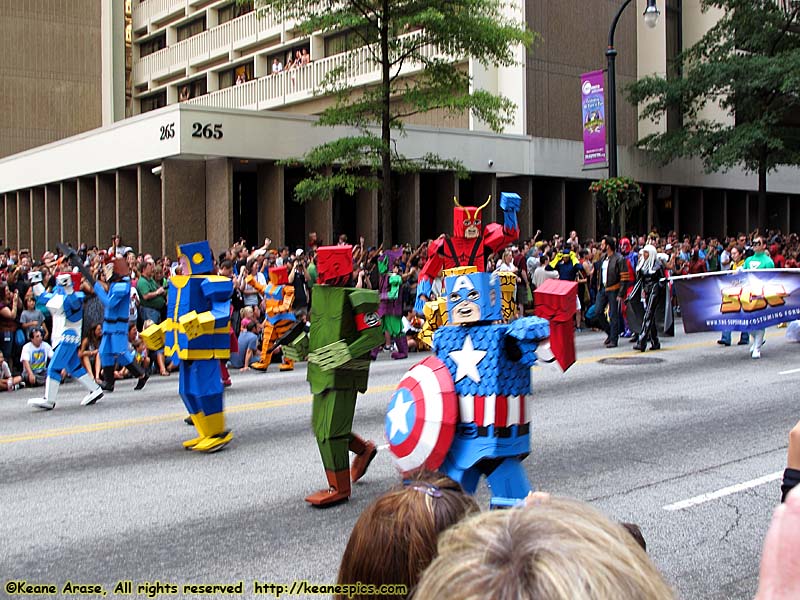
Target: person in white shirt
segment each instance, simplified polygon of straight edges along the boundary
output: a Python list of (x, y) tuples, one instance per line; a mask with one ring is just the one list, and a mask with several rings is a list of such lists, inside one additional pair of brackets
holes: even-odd
[(41, 329), (37, 328), (31, 331), (30, 336), (30, 341), (23, 346), (21, 353), (21, 358), (26, 384), (32, 387), (44, 385), (47, 377), (47, 366), (53, 355), (53, 350), (49, 343), (43, 341)]
[(108, 254), (112, 256), (125, 257), (126, 253), (133, 250), (128, 246), (122, 244), (120, 235), (115, 233), (112, 239), (112, 244), (108, 250)]

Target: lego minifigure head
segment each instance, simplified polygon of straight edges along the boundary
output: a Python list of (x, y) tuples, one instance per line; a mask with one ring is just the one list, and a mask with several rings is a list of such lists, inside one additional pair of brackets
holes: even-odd
[(279, 267), (273, 267), (269, 269), (269, 280), (272, 285), (284, 285), (288, 284), (288, 268), (284, 266)]
[(446, 281), (448, 318), (451, 324), (456, 325), (498, 320), (502, 319), (501, 306), (501, 297), (498, 278), (493, 274), (481, 272), (448, 277)]
[(339, 245), (337, 246), (324, 246), (317, 249), (316, 261), (318, 276), (317, 283), (342, 286), (347, 285), (352, 277), (353, 270), (352, 259), (352, 246), (348, 245)]
[(466, 207), (461, 206), (456, 198), (454, 198), (455, 206), (453, 210), (454, 225), (453, 236), (469, 239), (475, 239), (481, 236), (482, 230), (482, 224), (481, 211), (492, 201), (490, 196), (486, 203), (479, 207), (474, 207), (470, 206)]
[(61, 273), (56, 276), (56, 284), (64, 289), (67, 294), (73, 293), (73, 282), (72, 277), (70, 273)]
[(182, 267), (182, 275), (195, 275), (212, 273), (214, 264), (213, 255), (208, 241), (205, 240), (197, 242), (177, 245), (178, 260)]

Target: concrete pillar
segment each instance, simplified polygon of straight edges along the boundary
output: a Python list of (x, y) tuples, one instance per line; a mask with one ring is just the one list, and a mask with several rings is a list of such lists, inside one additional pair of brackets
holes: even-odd
[(420, 228), (420, 176), (418, 172), (409, 174), (399, 174), (395, 175), (397, 194), (394, 219), (399, 241), (408, 241), (415, 247), (421, 243)]
[(78, 237), (77, 198), (77, 182), (74, 180), (70, 181), (65, 181), (61, 183), (61, 201), (60, 205), (61, 221), (60, 237), (62, 242), (67, 243), (71, 243), (75, 248)]
[(31, 240), (32, 236), (31, 225), (31, 194), (30, 190), (17, 191), (18, 229), (19, 248), (31, 248)]
[[(380, 237), (379, 230), (379, 221), (378, 198), (379, 193), (377, 189), (361, 189), (356, 194), (354, 200), (356, 204), (356, 230), (359, 235), (364, 235), (366, 246), (378, 245), (377, 242)], [(392, 241), (395, 243), (404, 243), (409, 240), (405, 238), (399, 238)], [(357, 239), (352, 241), (356, 243)]]
[(748, 236), (751, 231), (751, 220), (750, 216), (751, 206), (753, 203), (757, 204), (757, 199), (756, 197), (755, 202), (751, 203), (751, 196), (749, 193), (745, 193), (745, 232)]
[[(139, 165), (137, 171), (138, 190), (136, 219), (138, 237), (134, 240), (129, 241), (122, 235), (122, 241), (130, 246), (137, 246), (133, 248), (138, 252), (156, 254), (163, 251), (163, 242), (161, 221), (162, 217), (162, 205), (161, 178), (152, 174), (150, 167), (143, 165)], [(124, 215), (120, 214), (120, 223)]]
[(677, 232), (679, 236), (683, 236), (684, 232), (680, 231), (679, 224), (680, 226), (680, 188), (674, 186), (673, 213), (673, 230)]
[(332, 199), (330, 197), (323, 199), (312, 199), (305, 203), (305, 228), (306, 232), (314, 231), (317, 232), (318, 239), (322, 239), (325, 243), (336, 244), (336, 239), (334, 238), (333, 223), (333, 212)]
[(647, 233), (653, 230), (654, 224), (654, 193), (655, 185), (648, 185), (646, 194), (647, 198)]
[(54, 249), (56, 244), (61, 242), (60, 209), (60, 202), (61, 188), (59, 184), (47, 184), (44, 189), (45, 246), (49, 250)]
[(541, 229), (542, 233), (541, 239), (551, 239), (554, 234), (565, 235), (566, 224), (565, 213), (565, 198), (566, 192), (564, 179), (537, 179), (533, 182), (534, 206), (534, 224), (536, 229)]
[(505, 192), (515, 193), (519, 195), (521, 200), (521, 207), (518, 215), (518, 219), (520, 230), (520, 239), (524, 240), (532, 238), (535, 233), (536, 229), (533, 222), (533, 185), (532, 178), (527, 176), (522, 176), (518, 177), (510, 177), (497, 180), (497, 196), (496, 200), (499, 210), (499, 203), (500, 193)]
[[(285, 244), (285, 217), (284, 208), (285, 186), (285, 169), (282, 165), (272, 164), (259, 164), (257, 171), (258, 225), (259, 240), (268, 237), (272, 240), (274, 249)], [(321, 232), (317, 230), (318, 238), (328, 244), (332, 243), (330, 235), (323, 237)], [(231, 238), (233, 236), (231, 224)]]
[(83, 177), (78, 179), (77, 184), (78, 245), (85, 243), (89, 246), (94, 245), (96, 238), (97, 221), (95, 179), (93, 178)]
[(17, 206), (17, 196), (16, 192), (12, 192), (5, 195), (6, 215), (6, 235), (5, 242), (6, 246), (15, 249), (19, 249), (18, 223)]
[[(452, 235), (453, 231), (453, 198), (458, 195), (459, 183), (458, 179), (455, 173), (449, 172), (437, 173), (434, 178), (435, 187), (433, 212), (437, 226), (436, 230), (442, 233)], [(428, 218), (428, 208), (424, 212), (421, 218)]]
[(45, 238), (45, 226), (46, 222), (45, 201), (45, 189), (41, 187), (31, 189), (31, 213), (32, 233), (31, 250), (32, 256), (39, 258), (47, 250), (51, 248), (46, 245)]
[(96, 243), (99, 247), (103, 247), (111, 238), (116, 231), (116, 178), (114, 174), (97, 174), (95, 181), (96, 196), (95, 201), (96, 226), (95, 235)]
[(722, 208), (723, 212), (722, 217), (722, 237), (726, 237), (731, 234), (729, 233), (728, 216), (728, 193), (726, 189), (722, 193)]
[[(114, 233), (119, 233), (122, 243), (131, 246), (139, 243), (138, 198), (138, 171), (133, 169), (117, 171), (115, 175), (116, 179), (116, 215), (113, 220), (115, 229)], [(102, 246), (106, 248), (110, 247), (110, 235), (108, 239), (101, 239)]]
[(162, 255), (174, 252), (178, 244), (206, 239), (206, 197), (205, 160), (195, 160), (165, 159), (162, 164), (161, 183), (161, 233), (162, 243), (152, 249), (143, 248), (143, 252), (158, 252)]
[(701, 188), (699, 191), (698, 198), (697, 213), (699, 213), (699, 234), (704, 237), (706, 237), (705, 226), (705, 196), (704, 189)]
[(233, 171), (231, 161), (226, 158), (218, 158), (205, 161), (206, 237), (216, 255), (222, 252), (232, 244), (233, 239), (233, 200), (232, 181)]
[[(497, 178), (495, 173), (475, 173), (472, 175), (473, 183), (473, 198), (465, 200), (476, 206), (482, 206), (491, 195), (491, 201), (487, 207), (482, 210), (482, 221), (484, 225), (490, 223), (495, 222), (502, 223), (502, 211), (499, 207), (499, 196), (497, 182)], [(459, 198), (463, 204), (465, 199)]]
[(790, 210), (791, 212), (791, 207), (790, 196), (787, 195), (785, 198), (785, 217), (782, 223), (782, 228), (784, 235), (788, 235), (792, 230), (790, 229), (791, 219)]
[(0, 243), (0, 251), (2, 251), (7, 244), (8, 235), (7, 220), (6, 194), (0, 194), (0, 209), (1, 207), (3, 212), (2, 219), (2, 229), (1, 231), (3, 237)]

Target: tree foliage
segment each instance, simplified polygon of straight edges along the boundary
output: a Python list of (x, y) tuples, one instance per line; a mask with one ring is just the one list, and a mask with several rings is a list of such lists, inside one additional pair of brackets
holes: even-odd
[[(800, 165), (800, 36), (800, 3), (769, 0), (702, 0), (703, 11), (714, 8), (723, 10), (723, 16), (699, 41), (678, 56), (674, 65), (679, 77), (665, 79), (657, 76), (645, 77), (628, 87), (630, 102), (643, 105), (641, 116), (659, 123), (670, 110), (677, 110), (682, 120), (682, 127), (672, 127), (664, 133), (650, 134), (639, 141), (639, 146), (654, 152), (659, 161), (665, 163), (679, 157), (700, 157), (707, 171), (722, 171), (741, 166), (746, 171), (759, 173), (759, 228), (766, 227), (766, 174), (781, 165)], [(704, 109), (716, 104), (728, 118), (725, 123), (707, 118)]]
[[(464, 58), (474, 58), (484, 65), (509, 66), (515, 63), (515, 46), (532, 44), (535, 36), (522, 23), (506, 17), (506, 0), (256, 0), (258, 10), (276, 10), (287, 21), (295, 21), (304, 34), (348, 32), (358, 40), (360, 51), (351, 53), (339, 67), (328, 72), (317, 94), (334, 95), (335, 103), (320, 114), (318, 126), (348, 126), (357, 130), (357, 135), (341, 138), (317, 147), (295, 161), (303, 164), (311, 174), (295, 188), (296, 199), (302, 201), (329, 196), (340, 189), (350, 194), (361, 188), (381, 189), (382, 240), (387, 244), (391, 237), (392, 196), (391, 173), (424, 169), (452, 169), (463, 174), (463, 167), (458, 161), (429, 154), (413, 157), (404, 156), (396, 147), (397, 137), (404, 135), (404, 124), (410, 116), (434, 110), (453, 116), (469, 112), (498, 132), (511, 121), (515, 105), (508, 98), (481, 90), (470, 91), (471, 78), (463, 65)], [(359, 69), (354, 60), (367, 61), (381, 72), (380, 82), (355, 90), (351, 75)]]

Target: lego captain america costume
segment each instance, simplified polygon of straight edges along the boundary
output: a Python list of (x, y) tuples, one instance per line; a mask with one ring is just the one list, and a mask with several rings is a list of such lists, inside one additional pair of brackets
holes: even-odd
[[(485, 475), (492, 490), (492, 505), (507, 505), (524, 498), (532, 489), (521, 463), (530, 451), (530, 435), (525, 406), (526, 397), (530, 390), (530, 368), (536, 361), (535, 351), (539, 341), (549, 336), (549, 325), (545, 320), (535, 317), (520, 319), (510, 324), (489, 324), (500, 318), (500, 292), (497, 278), (484, 272), (447, 278), (449, 324), (437, 330), (434, 339), (435, 358), (431, 357), (410, 371), (393, 397), (387, 413), (386, 428), (391, 450), (400, 469), (406, 471), (424, 466), (438, 469), (460, 483), (467, 493), (474, 493), (481, 475)], [(453, 431), (448, 431), (450, 421), (455, 421)], [(442, 371), (450, 373), (450, 384)]]

